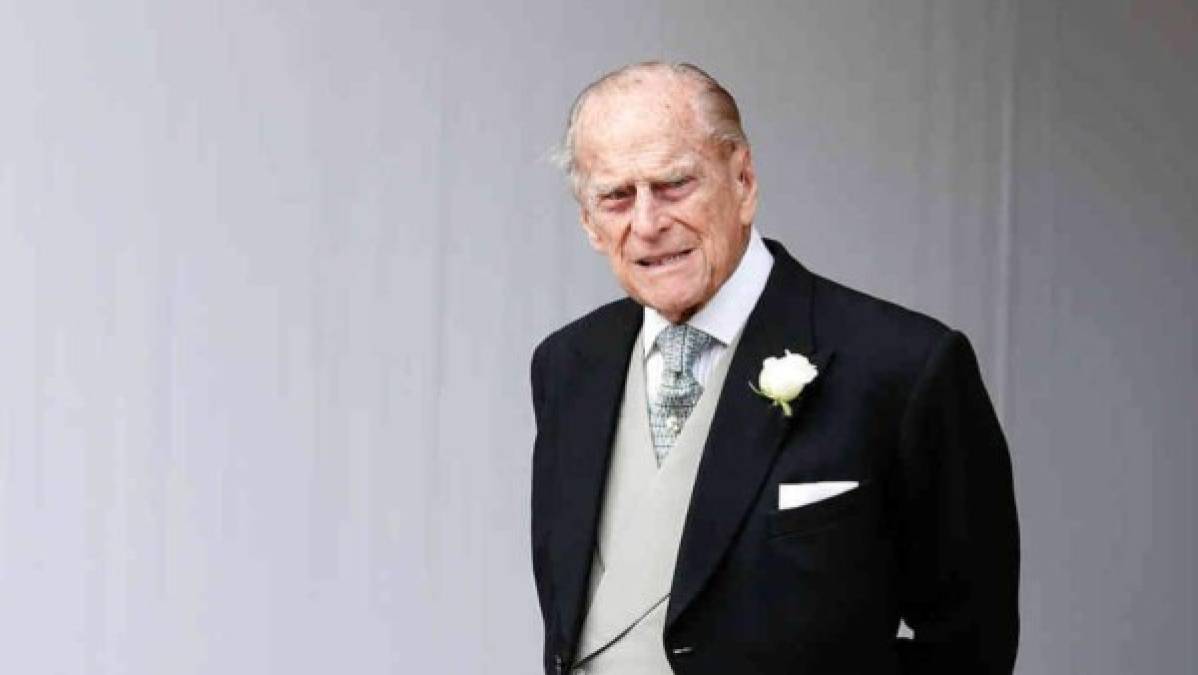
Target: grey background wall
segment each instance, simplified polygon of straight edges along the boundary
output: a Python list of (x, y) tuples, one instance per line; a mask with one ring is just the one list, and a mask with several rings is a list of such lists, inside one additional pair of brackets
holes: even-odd
[(179, 2), (2, 2), (0, 15), (0, 671), (18, 673), (532, 673), (540, 638), (525, 533), (531, 424), (526, 359), (539, 336), (618, 292), (601, 260), (587, 250), (562, 181), (543, 160), (576, 90), (605, 69), (650, 56), (696, 61), (722, 79), (741, 99), (764, 187), (759, 225), (818, 272), (936, 315), (972, 336), (1013, 449), (1025, 545), (1021, 674), (1193, 673), (1198, 660), (1196, 496), (1198, 255), (1198, 7), (1186, 0), (679, 2)]

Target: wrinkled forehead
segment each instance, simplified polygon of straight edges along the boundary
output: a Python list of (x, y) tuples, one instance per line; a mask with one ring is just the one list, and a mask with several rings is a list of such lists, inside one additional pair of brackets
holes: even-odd
[(679, 86), (652, 87), (643, 85), (629, 88), (601, 90), (585, 105), (579, 116), (575, 153), (579, 169), (583, 174), (610, 179), (621, 177), (613, 174), (640, 174), (674, 170), (683, 164), (696, 164), (709, 149), (710, 141), (692, 104), (692, 93)]
[(627, 82), (617, 81), (606, 85), (593, 92), (579, 112), (577, 145), (584, 149), (596, 141), (610, 142), (614, 139), (650, 137), (673, 133), (697, 131), (700, 127), (694, 104), (695, 88), (675, 79), (658, 75)]

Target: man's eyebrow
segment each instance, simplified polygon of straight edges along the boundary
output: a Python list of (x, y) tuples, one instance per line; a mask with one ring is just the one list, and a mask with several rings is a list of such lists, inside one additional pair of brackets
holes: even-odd
[(612, 182), (598, 182), (593, 184), (593, 190), (598, 193), (606, 193), (626, 186), (629, 182), (622, 182), (614, 181)]
[(593, 183), (590, 187), (589, 191), (593, 196), (600, 197), (608, 195), (616, 191), (626, 187), (630, 184), (626, 182), (624, 183)]
[(665, 183), (675, 182), (681, 179), (694, 176), (697, 170), (697, 164), (692, 161), (682, 161), (667, 168), (654, 182)]
[(693, 171), (688, 167), (673, 170), (664, 174), (659, 178), (654, 181), (654, 183), (661, 184), (665, 184), (674, 183), (693, 176)]

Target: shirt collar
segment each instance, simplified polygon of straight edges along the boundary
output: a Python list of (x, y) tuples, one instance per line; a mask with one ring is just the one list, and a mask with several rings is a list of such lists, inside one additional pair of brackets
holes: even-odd
[[(686, 322), (690, 325), (715, 338), (724, 346), (729, 345), (743, 327), (765, 286), (774, 261), (756, 229), (752, 228), (747, 248), (734, 272), (707, 303)], [(644, 354), (646, 358), (652, 351), (657, 337), (670, 323), (655, 310), (644, 306), (643, 338)]]

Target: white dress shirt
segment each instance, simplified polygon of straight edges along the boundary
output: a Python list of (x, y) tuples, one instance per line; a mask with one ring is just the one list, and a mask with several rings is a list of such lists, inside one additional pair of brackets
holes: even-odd
[[(699, 354), (691, 373), (699, 383), (704, 386), (713, 367), (745, 324), (764, 288), (774, 261), (757, 231), (753, 227), (748, 246), (736, 269), (708, 302), (685, 323), (715, 338), (714, 343)], [(664, 368), (664, 358), (655, 343), (657, 337), (670, 323), (655, 310), (646, 306), (644, 310), (643, 336), (647, 398), (651, 401), (655, 399)]]

